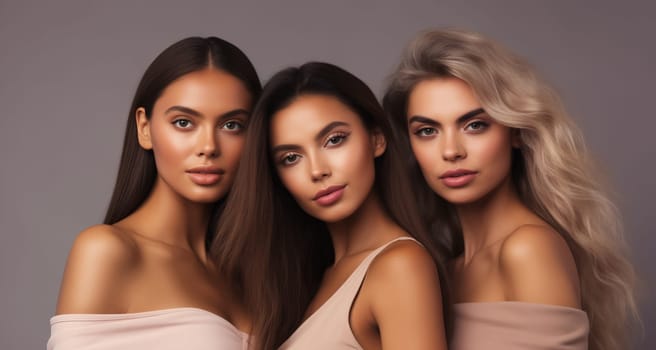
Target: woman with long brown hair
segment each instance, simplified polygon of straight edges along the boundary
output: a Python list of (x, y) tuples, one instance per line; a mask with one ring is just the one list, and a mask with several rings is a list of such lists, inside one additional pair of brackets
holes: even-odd
[(246, 304), (252, 312), (261, 316), (254, 325), (252, 344), (258, 349), (345, 349), (446, 349), (446, 341), (440, 285), (440, 245), (429, 237), (422, 227), (416, 205), (407, 194), (408, 179), (403, 171), (398, 147), (383, 111), (370, 89), (355, 76), (334, 65), (316, 62), (280, 71), (268, 82), (251, 118), (245, 151), (213, 247), (213, 252), (234, 281), (240, 281)]
[(400, 64), (392, 76), (383, 104), (414, 154), (415, 192), (425, 206), (426, 223), (451, 239), (453, 259), (449, 265), (449, 274), (455, 303), (453, 349), (577, 349), (610, 350), (626, 348), (628, 320), (637, 315), (633, 289), (634, 272), (627, 258), (617, 210), (602, 190), (580, 134), (555, 94), (524, 61), (495, 42), (476, 33), (454, 30), (436, 30), (422, 33), (405, 49)]
[(222, 39), (191, 37), (180, 41), (165, 49), (150, 65), (142, 77), (129, 112), (122, 156), (115, 188), (104, 223), (84, 230), (75, 240), (69, 256), (60, 291), (56, 315), (51, 320), (51, 336), (47, 349), (61, 350), (94, 349), (179, 349), (185, 347), (196, 349), (244, 349), (248, 343), (244, 332), (250, 328), (250, 320), (231, 285), (227, 284), (206, 250), (215, 228), (208, 228), (211, 218), (219, 214), (224, 198), (230, 189), (244, 143), (245, 130), (253, 105), (261, 90), (259, 79), (250, 61), (238, 48)]

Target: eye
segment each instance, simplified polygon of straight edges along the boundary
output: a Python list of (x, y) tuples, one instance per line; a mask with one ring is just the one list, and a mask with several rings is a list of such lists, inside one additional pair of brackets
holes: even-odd
[(300, 157), (298, 154), (293, 153), (289, 153), (282, 156), (281, 163), (284, 165), (292, 165), (296, 163)]
[(465, 130), (471, 130), (469, 131), (479, 132), (485, 130), (488, 126), (488, 124), (482, 121), (474, 121), (470, 123), (465, 127)]
[(244, 127), (240, 122), (236, 121), (227, 121), (222, 127), (223, 129), (233, 131), (238, 131), (243, 129)]
[(192, 125), (191, 121), (187, 119), (177, 119), (172, 122), (172, 124), (175, 126), (182, 129), (187, 129), (191, 127)]
[(325, 143), (325, 146), (336, 146), (344, 142), (348, 135), (343, 133), (337, 133), (339, 134), (334, 134), (329, 137), (328, 138)]
[(414, 134), (420, 137), (427, 137), (435, 135), (437, 132), (438, 131), (434, 128), (430, 127), (424, 127), (415, 131)]

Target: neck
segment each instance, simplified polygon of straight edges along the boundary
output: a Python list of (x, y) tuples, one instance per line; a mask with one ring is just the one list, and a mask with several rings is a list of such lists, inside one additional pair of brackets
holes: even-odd
[(191, 202), (173, 191), (158, 177), (151, 193), (139, 209), (130, 217), (137, 234), (162, 243), (190, 251), (202, 261), (206, 263), (207, 257), (205, 246), (205, 237), (210, 217), (212, 206), (211, 204)]
[(340, 221), (327, 224), (332, 239), (335, 256), (335, 263), (338, 263), (343, 257), (348, 256), (373, 249), (396, 237), (406, 235), (403, 231), (388, 215), (382, 205), (378, 196), (372, 192), (360, 207), (350, 216)]
[(479, 200), (474, 202), (456, 206), (458, 217), (461, 224), (464, 243), (464, 265), (468, 264), (476, 253), (501, 240), (513, 231), (517, 220), (513, 217), (514, 213), (522, 212), (523, 205), (511, 181), (510, 177), (507, 177), (501, 185)]

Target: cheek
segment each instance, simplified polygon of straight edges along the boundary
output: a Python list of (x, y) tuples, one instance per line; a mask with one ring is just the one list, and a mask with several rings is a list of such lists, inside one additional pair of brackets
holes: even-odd
[(218, 144), (221, 156), (224, 160), (224, 166), (227, 171), (231, 172), (235, 171), (242, 154), (243, 149), (245, 142), (245, 137), (242, 135), (220, 135), (218, 140)]
[(151, 136), (153, 148), (153, 153), (157, 164), (179, 163), (190, 151), (193, 147), (194, 143), (191, 135), (186, 134), (169, 130), (164, 130), (160, 129), (153, 130)]
[(333, 170), (333, 176), (336, 176), (336, 180), (353, 184), (358, 184), (357, 188), (370, 189), (375, 180), (375, 162), (374, 151), (371, 145), (367, 142), (362, 140), (368, 140), (364, 137), (360, 139), (353, 138), (352, 143), (344, 147), (338, 149), (330, 150), (330, 165)]
[(432, 142), (424, 141), (421, 142), (417, 141), (411, 141), (411, 147), (419, 166), (424, 174), (430, 172), (435, 165), (438, 164), (439, 159), (439, 155), (438, 148), (434, 146)]
[(509, 171), (512, 147), (510, 137), (510, 135), (505, 133), (496, 133), (491, 135), (487, 138), (478, 140), (478, 142), (472, 142), (470, 146), (471, 151), (476, 153), (481, 161), (504, 172)]
[(279, 177), (283, 185), (290, 193), (294, 198), (298, 200), (302, 195), (304, 187), (303, 185), (304, 181), (302, 168), (302, 164), (295, 165), (297, 166), (286, 168), (279, 168), (277, 171)]
[(327, 158), (330, 162), (331, 168), (342, 172), (346, 174), (357, 174), (368, 169), (370, 163), (373, 163), (373, 154), (370, 154), (369, 150), (359, 144), (357, 147), (344, 147), (340, 149), (331, 150)]

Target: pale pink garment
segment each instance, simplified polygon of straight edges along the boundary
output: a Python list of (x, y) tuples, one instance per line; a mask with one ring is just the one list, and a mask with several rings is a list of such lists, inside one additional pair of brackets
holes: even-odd
[(454, 304), (454, 332), (450, 346), (450, 350), (553, 350), (588, 350), (589, 321), (585, 312), (581, 310), (568, 307), (522, 302), (473, 302)]
[(186, 349), (191, 350), (240, 350), (247, 349), (248, 336), (236, 328), (226, 320), (211, 312), (193, 307), (183, 307), (161, 310), (121, 314), (62, 314), (51, 318), (51, 335), (47, 345), (47, 350), (107, 350), (111, 349), (134, 350), (156, 349), (161, 350)]
[(401, 240), (411, 240), (417, 242), (411, 237), (400, 237), (389, 242), (370, 253), (330, 298), (322, 305), (307, 319), (301, 325), (281, 346), (279, 350), (325, 350), (352, 349), (363, 349), (354, 336), (350, 327), (349, 316), (352, 304), (359, 291), (369, 266), (376, 256), (392, 243)]

